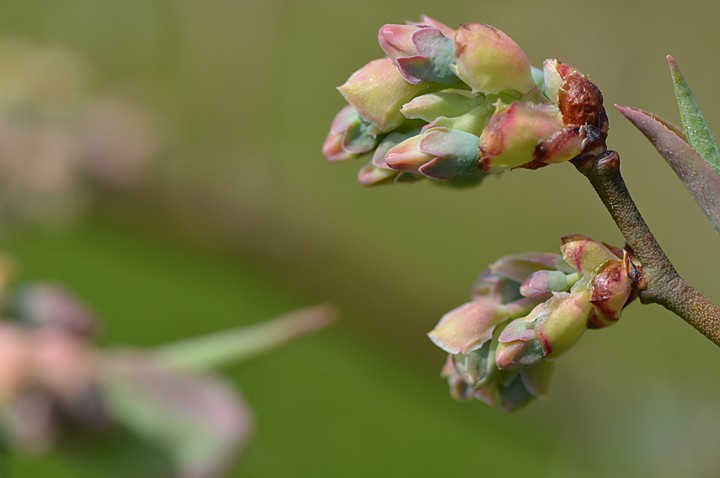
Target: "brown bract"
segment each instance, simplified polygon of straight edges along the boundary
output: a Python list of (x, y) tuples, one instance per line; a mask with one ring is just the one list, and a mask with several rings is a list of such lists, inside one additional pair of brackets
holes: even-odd
[(565, 77), (565, 82), (558, 95), (558, 105), (563, 117), (564, 122), (566, 126), (574, 125), (579, 126), (590, 125), (601, 128), (603, 123), (607, 123), (607, 119), (603, 105), (603, 97), (601, 92), (598, 87), (582, 74), (576, 71), (573, 71)]
[(576, 71), (571, 71), (564, 78), (565, 82), (558, 93), (558, 106), (563, 117), (564, 124), (570, 128), (580, 128), (583, 139), (583, 152), (587, 153), (595, 150), (599, 155), (606, 150), (605, 143), (609, 127), (607, 115), (603, 106), (603, 97), (599, 88), (584, 75)]

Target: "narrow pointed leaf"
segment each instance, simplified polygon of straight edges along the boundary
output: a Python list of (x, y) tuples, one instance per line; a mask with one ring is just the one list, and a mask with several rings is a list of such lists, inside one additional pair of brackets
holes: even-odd
[(685, 140), (669, 127), (667, 122), (643, 110), (616, 105), (617, 109), (641, 131), (651, 142), (685, 184), (716, 229), (720, 232), (720, 178), (713, 169)]
[(326, 327), (334, 321), (337, 313), (331, 305), (321, 305), (294, 311), (276, 319), (249, 326), (176, 342), (156, 348), (153, 352), (155, 359), (170, 367), (185, 369), (213, 369), (231, 363), (239, 363), (278, 347), (303, 334)]
[(689, 143), (705, 161), (709, 163), (717, 174), (720, 174), (720, 151), (716, 140), (704, 117), (702, 112), (688, 84), (673, 57), (668, 54), (667, 58), (671, 71), (673, 84), (682, 121)]

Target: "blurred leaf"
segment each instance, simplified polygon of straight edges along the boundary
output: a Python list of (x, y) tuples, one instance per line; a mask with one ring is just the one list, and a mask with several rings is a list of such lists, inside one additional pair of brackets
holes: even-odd
[(154, 350), (153, 357), (167, 366), (182, 369), (210, 369), (232, 362), (244, 361), (280, 346), (303, 334), (320, 329), (332, 323), (337, 313), (333, 307), (327, 304), (294, 311), (275, 319), (253, 325), (185, 340), (158, 347)]
[(181, 372), (168, 368), (148, 355), (132, 352), (115, 352), (106, 357), (102, 384), (108, 409), (112, 416), (134, 434), (169, 453), (173, 461), (174, 470), (172, 476), (178, 478), (213, 478), (228, 468), (252, 433), (253, 425), (252, 415), (242, 399), (230, 385), (212, 375)]
[(699, 106), (688, 84), (673, 57), (668, 54), (667, 59), (670, 67), (674, 89), (683, 125), (689, 143), (702, 158), (710, 164), (716, 173), (720, 175), (720, 150), (713, 134), (707, 123)]
[(716, 229), (720, 232), (720, 178), (709, 164), (678, 134), (677, 129), (670, 123), (644, 110), (615, 105), (617, 109), (639, 129), (651, 142), (685, 184)]

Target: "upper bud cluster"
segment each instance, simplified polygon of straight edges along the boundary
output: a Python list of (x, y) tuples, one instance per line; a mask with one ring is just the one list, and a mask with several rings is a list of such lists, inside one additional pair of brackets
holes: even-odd
[(475, 23), (463, 24), (456, 30), (428, 17), (418, 23), (383, 25), (378, 34), (380, 46), (388, 57), (372, 61), (357, 71), (338, 89), (349, 104), (338, 113), (323, 146), (323, 153), (332, 162), (364, 157), (370, 161), (360, 170), (359, 181), (366, 185), (425, 177), (442, 180), (463, 176), (479, 180), (485, 175), (519, 167), (532, 169), (569, 160), (580, 154), (602, 150), (607, 132), (607, 121), (600, 92), (590, 80), (570, 66), (554, 60), (546, 60), (542, 71), (533, 68), (525, 52), (505, 33), (490, 25)]
[(587, 328), (602, 328), (617, 321), (623, 308), (637, 296), (637, 292), (642, 286), (641, 267), (633, 262), (629, 253), (581, 235), (573, 235), (562, 238), (562, 255), (547, 253), (531, 253), (501, 258), (482, 273), (473, 289), (473, 300), (447, 313), (428, 335), (433, 342), (450, 355), (442, 373), (450, 383), (451, 393), (457, 399), (479, 399), (492, 405), (499, 399), (502, 409), (511, 413), (535, 398), (546, 396), (555, 359), (572, 347)]

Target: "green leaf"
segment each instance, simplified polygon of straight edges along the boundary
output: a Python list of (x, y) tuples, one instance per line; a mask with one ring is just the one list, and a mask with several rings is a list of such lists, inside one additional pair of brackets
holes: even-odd
[(720, 232), (720, 177), (714, 171), (710, 164), (703, 159), (688, 143), (675, 126), (665, 120), (643, 110), (615, 105), (618, 110), (629, 120), (649, 139), (666, 161), (685, 184), (716, 229)]
[(720, 150), (713, 134), (707, 123), (689, 86), (673, 57), (668, 54), (667, 58), (670, 68), (675, 92), (683, 126), (689, 143), (705, 161), (709, 163), (717, 174), (720, 174)]
[(160, 346), (152, 350), (155, 359), (170, 367), (182, 369), (213, 369), (231, 363), (239, 363), (255, 357), (285, 344), (302, 335), (329, 326), (335, 319), (337, 312), (332, 306), (325, 304), (296, 310), (275, 319), (253, 325), (188, 339)]

